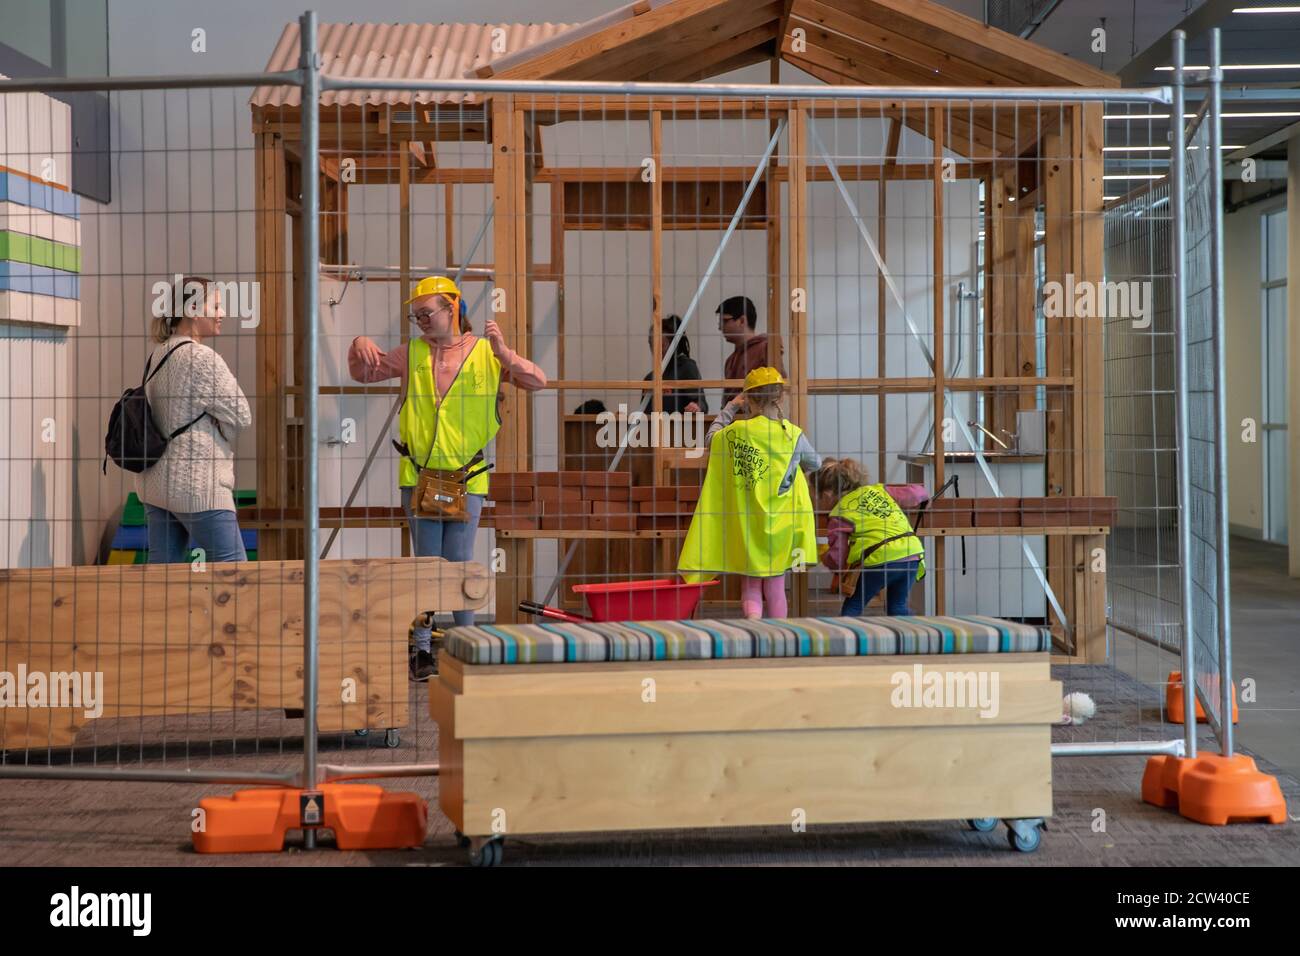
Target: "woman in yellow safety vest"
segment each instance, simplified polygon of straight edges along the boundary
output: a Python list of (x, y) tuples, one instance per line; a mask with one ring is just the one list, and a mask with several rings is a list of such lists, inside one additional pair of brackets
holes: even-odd
[(811, 476), (819, 512), (829, 511), (828, 546), (821, 560), (828, 568), (840, 572), (862, 569), (856, 588), (844, 601), (841, 612), (845, 616), (860, 616), (865, 607), (883, 588), (886, 592), (887, 614), (897, 616), (909, 614), (909, 596), (914, 583), (924, 575), (924, 546), (916, 536), (906, 515), (882, 484), (869, 484), (865, 468), (853, 459), (829, 459)]
[(703, 486), (679, 560), (678, 571), (689, 581), (705, 580), (721, 572), (743, 575), (742, 610), (746, 618), (787, 616), (786, 571), (795, 566), (816, 560), (816, 526), (807, 480), (801, 468), (816, 469), (821, 461), (802, 430), (781, 416), (780, 403), (785, 381), (775, 368), (764, 367), (752, 370), (746, 377), (744, 391), (724, 407), (706, 435), (711, 453)]
[[(421, 467), (455, 472), (481, 453), (501, 427), (498, 404), (500, 383), (507, 381), (530, 392), (546, 386), (545, 373), (509, 348), (496, 322), (487, 320), (484, 340), (473, 336), (461, 292), (450, 277), (428, 277), (419, 282), (407, 303), (421, 335), (387, 353), (364, 335), (354, 340), (349, 352), (349, 371), (354, 380), (368, 384), (400, 377), (402, 401), (398, 429), (407, 453), (400, 460), (398, 481), (415, 552), (419, 556), (439, 556), (452, 561), (470, 561), (481, 511), (490, 486), (486, 470), (469, 479), (466, 521), (445, 521), (415, 516), (410, 504)], [(432, 612), (426, 612), (413, 630), (415, 645), (410, 667), (413, 680), (426, 680), (437, 668), (432, 652)], [(473, 610), (452, 612), (456, 625), (473, 624)]]

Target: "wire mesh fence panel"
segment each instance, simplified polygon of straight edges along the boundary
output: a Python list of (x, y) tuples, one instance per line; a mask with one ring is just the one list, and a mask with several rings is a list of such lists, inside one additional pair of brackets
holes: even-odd
[(1106, 275), (1109, 282), (1135, 282), (1148, 289), (1149, 315), (1135, 319), (1120, 314), (1106, 321), (1106, 438), (1108, 490), (1118, 498), (1120, 520), (1111, 537), (1110, 621), (1112, 625), (1178, 652), (1181, 646), (1176, 472), (1177, 454), (1174, 408), (1174, 350), (1176, 346), (1171, 283), (1172, 220), (1169, 183), (1166, 179), (1116, 201), (1106, 212)]
[[(1161, 633), (1168, 602), (1160, 530), (1169, 525), (1166, 355), (1169, 263), (1155, 248), (1169, 233), (1136, 221), (1102, 215), (1106, 98), (925, 94), (785, 95), (776, 88), (734, 93), (446, 89), (331, 88), (317, 103), (294, 86), (111, 92), (113, 203), (76, 216), (86, 255), (50, 250), (29, 294), (79, 304), (79, 319), (36, 323), (10, 351), (10, 394), (10, 472), (31, 487), (32, 510), (7, 514), (10, 555), (3, 596), (5, 670), (91, 676), (95, 705), (1, 712), (5, 766), (212, 772), (233, 779), (298, 779), (314, 682), (321, 779), (439, 773), (439, 724), (453, 719), (438, 688), (459, 679), (446, 642), (471, 632), (523, 657), (558, 632), (568, 661), (583, 653), (573, 635), (589, 622), (910, 615), (994, 617), (1050, 629), (1054, 648), (1076, 663), (1105, 661), (1108, 580), (1114, 619)], [(134, 474), (101, 464), (99, 442), (115, 400), (166, 359), (144, 393), (168, 451)], [(870, 563), (853, 544), (860, 517), (890, 557)], [(834, 510), (864, 487), (876, 497), (856, 518)], [(745, 485), (744, 508), (727, 510), (717, 484)], [(318, 616), (303, 598), (319, 557)], [(290, 29), (270, 69), (292, 69)], [(1118, 102), (1156, 106), (1160, 94), (1115, 94)], [(1142, 551), (1136, 529), (1155, 527), (1154, 551)], [(1122, 301), (1102, 280), (1125, 281)]]
[(1218, 551), (1219, 498), (1227, 493), (1218, 483), (1217, 453), (1222, 437), (1216, 409), (1216, 371), (1221, 344), (1216, 342), (1214, 277), (1212, 272), (1214, 236), (1212, 178), (1223, 175), (1211, 147), (1212, 118), (1203, 110), (1187, 138), (1186, 183), (1186, 255), (1183, 265), (1187, 291), (1187, 393), (1189, 424), (1188, 446), (1182, 461), (1189, 472), (1191, 496), (1180, 518), (1190, 523), (1192, 590), (1187, 599), (1191, 607), (1192, 638), (1195, 642), (1195, 680), (1199, 698), (1216, 726), (1222, 720), (1220, 633), (1219, 563), (1228, 557)]

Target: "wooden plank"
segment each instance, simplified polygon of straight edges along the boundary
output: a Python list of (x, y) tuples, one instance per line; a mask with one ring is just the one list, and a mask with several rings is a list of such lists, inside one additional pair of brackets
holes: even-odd
[[(1074, 260), (1073, 129), (1068, 128), (1046, 136), (1040, 189), (1043, 194), (1045, 281), (1065, 284)], [(1046, 414), (1047, 473), (1048, 495), (1075, 495), (1073, 465), (1076, 448), (1073, 417), (1074, 397), (1070, 389), (1049, 393)], [(1076, 598), (1073, 542), (1055, 539), (1048, 542), (1048, 579), (1071, 625), (1076, 624)], [(1044, 320), (1047, 373), (1052, 376), (1074, 374), (1074, 337), (1071, 320), (1064, 315), (1054, 315), (1047, 309)], [(1072, 629), (1068, 631), (1057, 629), (1067, 648), (1075, 648)]]
[[(1104, 278), (1104, 213), (1103, 209), (1104, 135), (1103, 106), (1091, 103), (1075, 109), (1076, 174), (1072, 181), (1074, 207), (1077, 211), (1073, 272), (1080, 281), (1098, 283)], [(1105, 386), (1103, 329), (1100, 321), (1081, 322), (1075, 345), (1077, 355), (1075, 404), (1079, 414), (1075, 429), (1078, 465), (1076, 493), (1088, 496), (1105, 495)], [(1095, 554), (1105, 555), (1106, 538), (1099, 536), (1075, 539), (1075, 562), (1079, 579), (1073, 651), (1092, 663), (1104, 663), (1107, 659), (1106, 624), (1106, 564), (1096, 565)]]
[[(529, 318), (531, 286), (528, 272), (531, 254), (531, 210), (530, 165), (527, 161), (523, 112), (517, 109), (511, 96), (497, 96), (492, 99), (493, 238), (496, 287), (504, 293), (504, 311), (493, 315), (513, 350), (530, 356)], [(501, 405), (502, 424), (496, 439), (496, 469), (502, 473), (530, 470), (529, 399), (521, 390), (506, 387)], [(533, 549), (529, 541), (516, 540), (503, 543), (507, 571), (497, 580), (496, 622), (508, 624), (519, 619), (518, 603), (532, 587)]]
[(710, 31), (688, 41), (673, 45), (667, 52), (659, 51), (644, 55), (629, 63), (619, 77), (628, 81), (665, 82), (683, 81), (688, 78), (716, 76), (734, 62), (756, 62), (766, 58), (776, 36), (781, 5), (778, 1), (765, 4), (758, 4), (721, 24), (716, 31)]
[[(102, 715), (87, 717), (84, 708), (59, 708), (57, 715), (30, 718), (9, 707), (0, 713), (0, 747), (68, 746), (80, 730), (96, 719), (189, 714), (210, 715), (215, 711), (302, 707), (302, 564), (292, 560), (233, 564), (213, 563), (197, 573), (191, 565), (135, 565), (7, 570), (0, 572), (0, 607), (5, 610), (0, 636), (0, 660), (7, 671), (84, 672), (103, 674)], [(488, 597), (489, 578), (482, 565), (450, 563), (438, 558), (325, 561), (320, 563), (321, 729), (393, 728), (406, 724), (406, 648), (409, 623), (420, 610), (432, 606), (444, 610), (481, 606)]]
[[(877, 286), (877, 377), (883, 377), (888, 366), (887, 297), (887, 287), (884, 270), (878, 269)], [(887, 474), (888, 430), (886, 395), (877, 395), (877, 442), (878, 446), (877, 479), (883, 482)], [(888, 193), (887, 182), (882, 174), (878, 190), (877, 245), (883, 261), (888, 259)], [(896, 168), (901, 137), (902, 119), (894, 118), (889, 121), (889, 132), (886, 140), (884, 170)]]
[[(966, 696), (967, 706), (919, 708), (895, 706), (891, 676), (912, 671), (912, 665), (897, 663), (888, 671), (878, 667), (873, 680), (835, 682), (831, 685), (788, 673), (788, 682), (774, 683), (770, 672), (744, 672), (751, 679), (728, 687), (698, 686), (711, 675), (693, 673), (689, 684), (652, 668), (624, 674), (616, 687), (583, 688), (566, 686), (563, 693), (515, 692), (508, 708), (502, 707), (502, 689), (490, 694), (464, 694), (455, 701), (455, 716), (461, 736), (474, 739), (633, 734), (823, 730), (866, 727), (937, 727), (1048, 724), (1058, 719), (1061, 703), (1060, 685), (1047, 679), (1017, 681), (998, 675), (996, 705), (982, 710), (976, 703), (975, 671), (967, 671), (962, 660), (951, 660), (929, 668), (953, 675), (953, 684)], [(645, 679), (655, 680), (655, 706), (647, 706), (640, 693)]]
[[(256, 390), (253, 397), (256, 428), (256, 461), (259, 498), (265, 505), (285, 505), (285, 465), (287, 458), (287, 431), (286, 410), (281, 391), (287, 381), (285, 366), (286, 352), (285, 248), (286, 244), (284, 156), (283, 141), (275, 134), (259, 132), (255, 134), (255, 164), (254, 191), (256, 267), (260, 293), (260, 321), (255, 332), (256, 356)], [(283, 534), (268, 531), (259, 542), (259, 557), (274, 560), (282, 556), (286, 543)]]
[(443, 811), (461, 819), (461, 832), (488, 835), (503, 811), (511, 833), (581, 832), (754, 825), (789, 826), (799, 812), (813, 824), (874, 821), (1049, 816), (1051, 811), (1050, 728), (1031, 726), (846, 730), (541, 738), (526, 740), (467, 741), (464, 745), (464, 805)]
[[(564, 225), (564, 198), (562, 185), (552, 182), (549, 187), (550, 199), (550, 248), (551, 268), (556, 286), (557, 337), (556, 341), (557, 363), (557, 376), (563, 380), (566, 373), (566, 274), (565, 255), (566, 233)], [(564, 423), (564, 407), (559, 407), (557, 418), (557, 445), (559, 461), (564, 462), (566, 453), (566, 431)], [(563, 396), (558, 396), (559, 401), (563, 402)]]
[[(786, 341), (784, 310), (782, 306), (781, 261), (781, 188), (778, 173), (781, 168), (779, 139), (764, 174), (764, 199), (767, 216), (765, 220), (765, 275), (767, 287), (768, 347), (768, 365), (776, 366), (780, 359), (780, 343)], [(780, 58), (774, 54), (769, 61), (769, 81), (773, 86), (780, 83)], [(773, 116), (768, 123), (768, 138), (775, 136), (780, 120)]]
[(1020, 85), (1016, 78), (996, 72), (980, 61), (963, 59), (875, 23), (861, 18), (861, 7), (853, 0), (799, 0), (796, 25), (811, 24), (833, 31), (880, 50), (886, 50), (915, 64), (931, 69), (930, 85), (972, 86), (977, 85), (1010, 86)]
[[(786, 306), (789, 317), (790, 349), (787, 371), (790, 383), (792, 416), (796, 424), (805, 429), (808, 425), (808, 342), (809, 328), (807, 308), (810, 289), (808, 255), (808, 240), (810, 213), (807, 182), (807, 169), (810, 150), (807, 112), (801, 107), (790, 110), (787, 129), (789, 182), (787, 214), (790, 229), (788, 253), (788, 272), (791, 296)], [(797, 615), (807, 614), (809, 598), (807, 574), (796, 574), (793, 578), (794, 589), (791, 613)], [(803, 291), (801, 312), (794, 309), (794, 293), (796, 289)]]
[[(654, 9), (640, 16), (620, 20), (600, 30), (544, 52), (493, 74), (500, 79), (536, 79), (593, 78), (589, 75), (602, 69), (613, 71), (645, 51), (669, 49), (673, 43), (679, 43), (693, 34), (722, 22), (726, 17), (748, 5), (740, 0), (680, 0), (674, 3)], [(613, 78), (617, 75), (610, 71), (607, 76)]]
[[(944, 240), (944, 221), (945, 211), (942, 160), (944, 155), (945, 115), (943, 109), (935, 108), (931, 115), (931, 134), (933, 146), (932, 211), (933, 221), (932, 278), (932, 307), (933, 317), (932, 348), (934, 364), (933, 421), (934, 433), (934, 484), (936, 491), (945, 481), (945, 323), (945, 309), (947, 297)], [(940, 537), (933, 544), (935, 560), (934, 574), (935, 614), (946, 614), (946, 541)]]
[[(964, 60), (981, 63), (1014, 81), (1011, 85), (1036, 85), (1049, 86), (1072, 85), (1113, 89), (1120, 85), (1119, 78), (1039, 45), (1005, 33), (930, 0), (858, 0), (854, 5), (862, 18), (939, 51)], [(803, 0), (796, 0), (794, 11), (799, 12)]]

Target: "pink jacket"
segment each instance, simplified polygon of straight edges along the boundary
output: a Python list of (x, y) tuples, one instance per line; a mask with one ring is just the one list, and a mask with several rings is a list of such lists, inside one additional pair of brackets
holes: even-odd
[[(373, 369), (367, 368), (359, 353), (357, 344), (364, 336), (353, 340), (348, 355), (349, 374), (356, 381), (367, 384), (405, 377), (408, 360), (408, 344), (403, 344), (381, 355), (379, 366)], [(437, 391), (440, 398), (447, 392), (462, 364), (477, 340), (475, 335), (466, 333), (446, 347), (431, 346)], [(538, 366), (507, 347), (493, 351), (502, 365), (502, 379), (529, 392), (544, 388), (547, 383), (546, 375)]]

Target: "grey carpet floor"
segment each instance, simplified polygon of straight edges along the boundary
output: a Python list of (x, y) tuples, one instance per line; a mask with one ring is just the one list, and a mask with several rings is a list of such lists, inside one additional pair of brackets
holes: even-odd
[[(1142, 803), (1139, 795), (1144, 757), (1087, 757), (1054, 760), (1054, 813), (1040, 849), (1031, 855), (1010, 851), (1003, 828), (984, 835), (957, 822), (816, 826), (798, 835), (787, 828), (604, 834), (510, 838), (506, 844), (505, 865), (523, 865), (1124, 866), (1271, 866), (1300, 864), (1300, 826), (1249, 824), (1210, 828)], [(238, 856), (199, 856), (189, 847), (190, 820), (200, 797), (228, 793), (233, 787), (104, 782), (0, 780), (0, 859), (5, 865), (398, 866), (462, 865), (466, 853), (455, 845), (450, 822), (436, 810), (437, 779), (410, 778), (389, 782), (390, 788), (412, 790), (431, 801), (430, 834), (420, 850), (344, 854), (327, 845), (317, 850)], [(157, 719), (97, 727), (93, 745), (53, 756), (53, 763), (187, 768), (292, 769), (299, 765), (301, 723), (272, 714), (243, 715), (233, 720)], [(1181, 736), (1181, 727), (1163, 722), (1161, 692), (1105, 665), (1055, 668), (1067, 691), (1086, 691), (1098, 701), (1099, 715), (1081, 727), (1054, 729), (1054, 741), (1160, 740)], [(436, 727), (429, 721), (424, 687), (412, 687), (412, 715), (420, 715), (396, 749), (386, 749), (378, 733), (364, 739), (334, 735), (322, 740), (322, 763), (404, 763), (436, 760)], [(1300, 819), (1300, 782), (1260, 758), (1260, 769), (1277, 775), (1292, 814)], [(4, 762), (51, 762), (51, 755), (9, 753)], [(1206, 750), (1213, 750), (1212, 739), (1204, 733)]]

